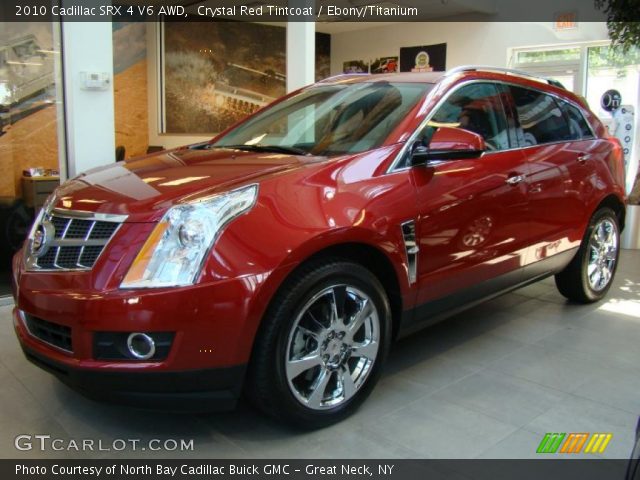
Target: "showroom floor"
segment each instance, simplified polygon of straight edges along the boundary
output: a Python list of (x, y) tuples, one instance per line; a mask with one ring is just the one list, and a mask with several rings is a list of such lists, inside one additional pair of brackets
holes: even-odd
[[(110, 445), (113, 439), (194, 439), (194, 450), (183, 455), (206, 458), (317, 458), (532, 458), (545, 432), (609, 432), (614, 434), (604, 456), (611, 458), (627, 458), (632, 448), (634, 431), (640, 408), (640, 251), (624, 251), (615, 283), (606, 302), (588, 306), (567, 304), (554, 288), (552, 278), (476, 307), (447, 321), (395, 344), (383, 379), (357, 415), (331, 428), (311, 433), (294, 432), (260, 415), (244, 404), (232, 413), (193, 416), (151, 413), (95, 403), (80, 396), (23, 359), (13, 333), (9, 306), (0, 307), (0, 382), (0, 457), (23, 458), (49, 456), (114, 457), (114, 452), (75, 453), (16, 451), (13, 438), (20, 434), (45, 434), (64, 439), (90, 438)], [(177, 457), (176, 452), (157, 453), (127, 450), (119, 457)]]

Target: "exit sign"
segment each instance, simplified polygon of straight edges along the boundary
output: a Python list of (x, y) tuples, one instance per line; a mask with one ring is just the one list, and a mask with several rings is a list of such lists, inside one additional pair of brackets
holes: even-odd
[(573, 29), (577, 28), (577, 12), (564, 12), (562, 13), (557, 13), (554, 18), (554, 28), (557, 30), (564, 30)]

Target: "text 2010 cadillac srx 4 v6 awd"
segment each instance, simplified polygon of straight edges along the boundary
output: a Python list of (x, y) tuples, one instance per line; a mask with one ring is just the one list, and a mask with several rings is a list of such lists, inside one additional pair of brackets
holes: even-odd
[(594, 302), (606, 295), (615, 273), (624, 213), (622, 149), (580, 99), (556, 83), (496, 69), (466, 67), (443, 73), (340, 76), (291, 93), (206, 143), (175, 149), (92, 170), (60, 186), (36, 219), (28, 240), (13, 260), (14, 326), (27, 358), (83, 393), (103, 399), (147, 407), (204, 410), (233, 407), (242, 390), (261, 409), (279, 418), (309, 428), (330, 424), (352, 413), (374, 389), (392, 340), (480, 301), (554, 274), (560, 293), (577, 302)]

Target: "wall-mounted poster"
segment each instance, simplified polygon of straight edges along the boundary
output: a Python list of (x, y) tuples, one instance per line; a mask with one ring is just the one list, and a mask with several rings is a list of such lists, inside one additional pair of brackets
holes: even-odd
[(446, 43), (438, 44), (426, 46), (404, 47), (400, 48), (400, 71), (405, 72), (420, 72), (443, 71), (446, 69)]
[(378, 58), (372, 61), (370, 69), (372, 74), (394, 73), (398, 71), (398, 56), (393, 56), (391, 57), (384, 57)]
[(347, 74), (356, 73), (369, 73), (369, 65), (367, 61), (361, 60), (353, 60), (349, 61), (343, 62), (343, 73)]
[[(165, 22), (164, 27), (164, 101), (165, 133), (212, 134), (221, 131), (286, 93), (286, 28), (277, 26), (245, 22)], [(317, 33), (316, 38), (316, 74), (323, 78), (329, 75), (330, 36)]]

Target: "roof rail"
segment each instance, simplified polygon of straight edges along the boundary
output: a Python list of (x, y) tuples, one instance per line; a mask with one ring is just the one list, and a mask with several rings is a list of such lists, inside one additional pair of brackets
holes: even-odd
[(480, 65), (462, 65), (446, 71), (445, 76), (449, 76), (460, 73), (472, 71), (493, 72), (502, 73), (527, 78), (546, 83), (550, 85), (565, 89), (561, 82), (558, 81), (519, 70), (500, 67)]

